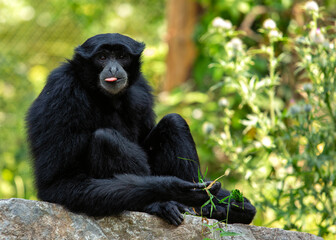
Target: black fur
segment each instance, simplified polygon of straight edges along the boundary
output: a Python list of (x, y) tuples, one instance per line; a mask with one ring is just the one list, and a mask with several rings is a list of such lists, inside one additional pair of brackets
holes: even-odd
[[(81, 212), (94, 216), (107, 216), (120, 213), (126, 210), (143, 211), (160, 216), (172, 224), (179, 225), (183, 219), (180, 212), (187, 211), (189, 206), (199, 207), (209, 199), (203, 184), (198, 183), (198, 175), (199, 163), (195, 145), (186, 122), (177, 114), (166, 115), (155, 127), (152, 92), (140, 71), (140, 57), (145, 45), (121, 34), (103, 34), (92, 37), (75, 49), (74, 57), (51, 73), (44, 88), (32, 105), (27, 115), (28, 138), (33, 159), (38, 196), (41, 200), (61, 204), (75, 212)], [(109, 63), (118, 65), (119, 70), (124, 70), (127, 74), (127, 84), (118, 90), (116, 94), (112, 94), (102, 88), (99, 77), (103, 67), (95, 63), (97, 53), (101, 50), (108, 51), (112, 57), (116, 48), (124, 52), (129, 56), (126, 64), (114, 57)], [(255, 215), (255, 208), (246, 200), (244, 207), (231, 206), (228, 222), (250, 223)], [(219, 204), (212, 216), (223, 221), (226, 217), (226, 204)], [(216, 183), (209, 190), (220, 197), (228, 196), (229, 192), (220, 188), (220, 184)], [(209, 216), (209, 206), (202, 211)], [(113, 83), (109, 86), (114, 87)]]

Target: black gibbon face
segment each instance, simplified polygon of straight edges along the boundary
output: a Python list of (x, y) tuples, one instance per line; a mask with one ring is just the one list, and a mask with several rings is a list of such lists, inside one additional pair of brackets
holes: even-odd
[(75, 49), (75, 54), (72, 62), (76, 67), (77, 74), (78, 74), (81, 81), (87, 90), (94, 91), (98, 90), (102, 91), (105, 95), (112, 96), (123, 92), (138, 79), (141, 66), (141, 54), (144, 49), (145, 45), (130, 38), (119, 34), (100, 34), (88, 39), (81, 45)]
[(103, 47), (102, 49), (97, 52), (94, 56), (94, 63), (100, 71), (99, 75), (99, 79), (98, 86), (100, 87), (109, 93), (114, 95), (120, 92), (128, 86), (128, 78), (127, 67), (129, 67), (131, 63), (131, 58), (125, 49), (119, 48), (120, 49), (113, 48), (108, 49)]

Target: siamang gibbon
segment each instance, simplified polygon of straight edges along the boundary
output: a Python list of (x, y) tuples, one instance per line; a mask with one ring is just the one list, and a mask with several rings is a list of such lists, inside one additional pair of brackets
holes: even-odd
[[(38, 197), (44, 201), (60, 204), (74, 212), (84, 213), (91, 216), (110, 216), (126, 211), (140, 211), (156, 215), (175, 225), (179, 225), (183, 220), (182, 212), (194, 210), (198, 214), (220, 220), (226, 220), (227, 203), (219, 203), (220, 200), (229, 195), (229, 191), (221, 189), (220, 183), (199, 182), (198, 174), (200, 167), (195, 145), (186, 121), (179, 114), (168, 114), (156, 126), (153, 108), (153, 98), (151, 89), (141, 72), (141, 55), (146, 45), (126, 36), (114, 33), (97, 35), (89, 39), (75, 49), (74, 57), (50, 73), (45, 86), (28, 111), (26, 121), (28, 140), (32, 156)], [(228, 223), (250, 223), (255, 215), (255, 207), (245, 198), (244, 202), (232, 201), (229, 205)], [(209, 198), (206, 186), (209, 192), (217, 197), (213, 200), (217, 207), (210, 211), (211, 205), (200, 208)]]

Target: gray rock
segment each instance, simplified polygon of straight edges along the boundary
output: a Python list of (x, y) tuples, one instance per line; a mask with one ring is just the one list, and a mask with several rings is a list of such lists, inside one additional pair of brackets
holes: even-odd
[[(212, 239), (254, 240), (258, 239), (269, 240), (267, 239), (288, 240), (321, 240), (321, 238), (310, 234), (248, 225), (236, 224), (225, 225), (211, 219), (203, 220), (199, 217), (191, 216), (186, 216), (183, 224), (177, 227), (168, 224), (159, 218), (145, 213), (135, 212), (127, 212), (119, 216), (112, 217), (98, 218), (88, 217), (82, 214), (77, 214), (67, 211), (63, 207), (58, 205), (40, 201), (33, 201), (21, 199), (6, 199), (0, 201), (0, 240), (25, 239), (30, 239), (37, 240), (41, 239), (66, 240), (78, 239), (99, 240), (103, 239), (124, 240), (132, 239), (151, 240), (163, 239), (172, 240), (195, 240), (207, 238)], [(219, 227), (228, 232), (238, 233), (238, 236), (220, 236), (221, 232), (217, 230), (213, 230)], [(210, 225), (210, 228), (205, 225)]]

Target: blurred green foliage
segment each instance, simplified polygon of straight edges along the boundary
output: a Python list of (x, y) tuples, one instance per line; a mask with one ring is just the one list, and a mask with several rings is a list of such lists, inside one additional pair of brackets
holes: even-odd
[[(261, 28), (264, 20), (271, 18), (276, 22), (279, 30), (287, 37), (291, 29), (296, 24), (306, 24), (302, 21), (305, 19), (301, 5), (307, 1), (301, 0), (213, 0), (194, 0), (199, 2), (204, 9), (200, 22), (196, 29), (194, 38), (199, 50), (199, 54), (194, 65), (193, 77), (198, 90), (205, 91), (213, 85), (213, 81), (218, 81), (221, 77), (222, 73), (220, 69), (208, 68), (208, 65), (212, 63), (212, 56), (209, 52), (204, 50), (208, 48), (207, 43), (200, 41), (201, 37), (207, 32), (209, 25), (214, 18), (219, 16), (232, 22), (232, 24), (238, 27), (249, 31), (248, 37), (244, 36), (242, 38), (248, 47), (258, 46), (263, 39), (257, 31)], [(336, 0), (324, 0), (319, 2), (328, 13), (328, 22), (332, 24), (332, 20), (336, 15)], [(255, 66), (254, 70), (259, 74), (265, 74), (267, 71), (265, 62), (262, 58), (258, 58), (253, 60), (255, 61)], [(298, 80), (295, 76), (291, 75), (284, 82), (291, 81), (289, 84)]]
[(74, 48), (93, 35), (106, 32), (117, 32), (128, 35), (140, 41), (146, 42), (147, 47), (144, 53), (144, 70), (154, 87), (161, 81), (165, 68), (164, 57), (167, 51), (167, 47), (162, 39), (165, 31), (164, 1), (150, 0), (131, 0), (127, 1), (117, 0), (112, 1), (108, 0), (95, 1), (91, 0), (50, 0), (46, 1), (38, 0), (0, 0), (0, 150), (0, 198), (21, 197), (35, 200), (36, 195), (25, 133), (24, 119), (26, 111), (43, 86), (49, 72), (56, 67), (67, 58), (71, 58)]

